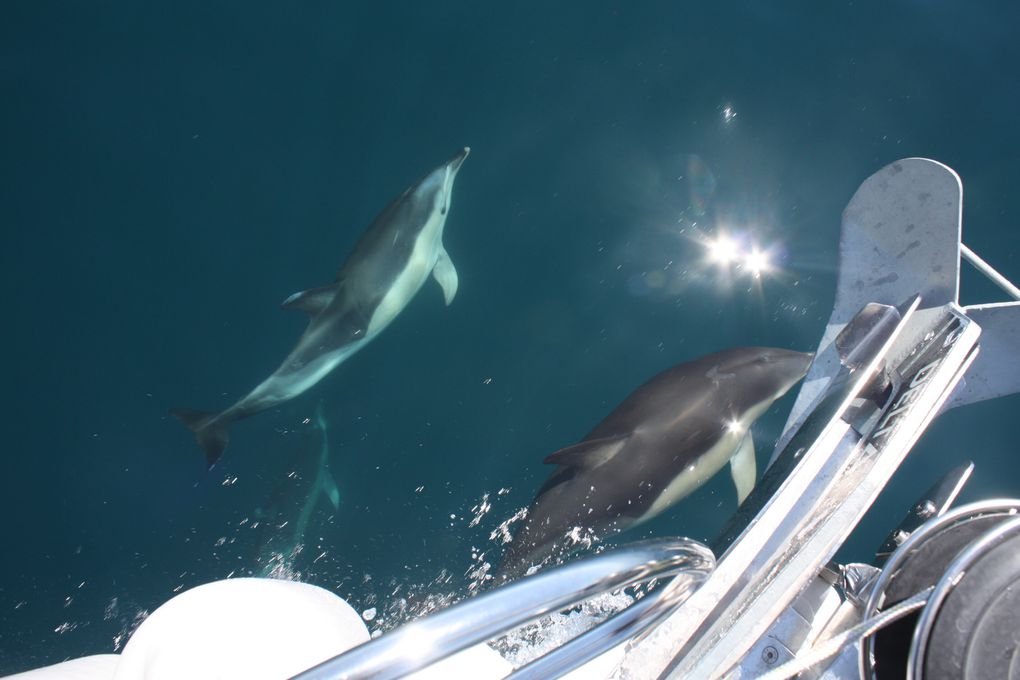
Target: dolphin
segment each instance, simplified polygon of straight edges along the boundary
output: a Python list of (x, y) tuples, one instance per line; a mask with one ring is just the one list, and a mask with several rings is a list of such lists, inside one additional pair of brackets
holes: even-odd
[[(339, 510), (341, 499), (339, 490), (329, 468), (329, 450), (328, 425), (320, 402), (317, 406), (312, 425), (322, 438), (317, 451), (302, 446), (292, 460), (293, 471), (276, 485), (266, 506), (256, 509), (255, 515), (269, 535), (263, 541), (257, 560), (264, 564), (259, 574), (264, 577), (284, 576), (293, 570), (295, 559), (304, 547), (306, 533), (313, 513), (321, 501), (326, 501), (334, 511)], [(292, 512), (299, 503), (301, 508), (296, 515)], [(293, 494), (299, 494), (299, 499), (294, 499)]]
[(504, 556), (498, 575), (517, 576), (577, 542), (621, 531), (661, 513), (697, 489), (729, 462), (740, 503), (756, 484), (756, 466), (750, 425), (805, 375), (814, 355), (782, 349), (750, 347), (726, 350), (666, 369), (633, 392), (580, 442), (550, 454), (543, 462), (557, 466), (538, 492)]
[(280, 404), (299, 395), (310, 388), (375, 337), (403, 310), (431, 274), (441, 286), (447, 306), (457, 293), (458, 274), (442, 243), (443, 229), (450, 207), (454, 180), (470, 149), (465, 147), (451, 159), (430, 172), (406, 190), (382, 211), (363, 234), (332, 283), (293, 294), (283, 302), (282, 308), (302, 310), (309, 315), (310, 321), (295, 347), (275, 372), (229, 408), (219, 413), (180, 409), (169, 411), (193, 431), (211, 470), (228, 445), (228, 429), (231, 423)]

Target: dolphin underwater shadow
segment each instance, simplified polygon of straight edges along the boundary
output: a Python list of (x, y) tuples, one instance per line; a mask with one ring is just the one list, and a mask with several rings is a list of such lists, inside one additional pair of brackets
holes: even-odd
[(750, 347), (723, 351), (666, 369), (638, 388), (578, 443), (550, 454), (543, 462), (557, 466), (536, 495), (504, 555), (494, 583), (526, 574), (532, 566), (541, 566), (559, 553), (568, 553), (577, 541), (622, 531), (657, 515), (699, 488), (729, 462), (737, 490), (738, 502), (742, 502), (756, 482), (755, 456), (750, 425), (805, 375), (814, 355), (782, 349)]
[(458, 274), (441, 241), (450, 205), (455, 176), (470, 150), (467, 146), (448, 161), (431, 171), (388, 205), (367, 228), (331, 284), (296, 293), (283, 302), (282, 308), (303, 310), (311, 319), (297, 344), (276, 371), (241, 399), (220, 413), (173, 408), (170, 412), (192, 430), (211, 470), (229, 443), (229, 427), (233, 422), (278, 405), (305, 392), (380, 333), (403, 310), (431, 274), (438, 281), (448, 306), (457, 292)]
[(311, 422), (320, 439), (319, 446), (303, 445), (297, 449), (289, 465), (290, 473), (276, 484), (265, 505), (256, 510), (256, 521), (260, 522), (261, 535), (256, 560), (261, 565), (256, 574), (265, 577), (290, 578), (296, 575), (295, 561), (305, 547), (305, 537), (314, 512), (320, 505), (335, 512), (340, 509), (341, 497), (340, 492), (329, 467), (329, 449), (328, 426), (320, 401)]

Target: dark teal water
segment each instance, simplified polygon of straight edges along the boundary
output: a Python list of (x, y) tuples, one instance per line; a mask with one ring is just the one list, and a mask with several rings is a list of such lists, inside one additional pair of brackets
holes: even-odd
[[(319, 445), (306, 420), (320, 400), (330, 425), (331, 464), (343, 497), (339, 512), (319, 511), (295, 566), (305, 580), (334, 589), (362, 610), (414, 590), (450, 592), (464, 585), (475, 548), (496, 559), (488, 531), (528, 502), (545, 475), (543, 456), (581, 437), (632, 389), (662, 368), (727, 346), (761, 344), (813, 350), (833, 302), (839, 215), (860, 181), (894, 159), (921, 154), (950, 164), (965, 180), (965, 240), (1003, 272), (1018, 280), (1016, 185), (1020, 185), (1016, 13), (1007, 3), (905, 2), (857, 3), (477, 3), (59, 3), (15, 0), (0, 7), (0, 277), (5, 293), (0, 590), (0, 674), (114, 648), (136, 619), (185, 587), (258, 570), (260, 532), (250, 526), (302, 452)], [(171, 407), (223, 408), (274, 369), (304, 328), (300, 314), (277, 309), (289, 293), (328, 282), (371, 218), (410, 182), (466, 144), (474, 149), (459, 177), (444, 241), (460, 273), (460, 293), (448, 309), (432, 281), (382, 336), (299, 400), (238, 424), (223, 463), (208, 474), (192, 437), (165, 412)], [(1017, 396), (948, 413), (923, 439), (849, 546), (848, 556), (864, 560), (923, 488), (966, 456), (978, 464), (967, 498), (1020, 493), (1015, 444)], [(743, 227), (781, 254), (780, 271), (727, 287), (707, 269), (692, 233)], [(673, 533), (709, 538), (736, 504), (731, 483), (724, 475), (632, 536)], [(785, 420), (786, 399), (755, 428), (763, 463)], [(1002, 298), (969, 271), (963, 280), (965, 302)], [(494, 506), (479, 526), (467, 526), (486, 492)]]

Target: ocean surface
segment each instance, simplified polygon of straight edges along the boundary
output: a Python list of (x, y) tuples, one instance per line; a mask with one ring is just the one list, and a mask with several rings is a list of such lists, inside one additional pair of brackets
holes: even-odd
[[(964, 240), (1004, 274), (1019, 280), (1020, 152), (1017, 9), (1008, 3), (892, 2), (304, 2), (62, 2), (11, 0), (0, 6), (0, 275), (5, 300), (0, 465), (0, 674), (120, 648), (137, 622), (178, 591), (223, 577), (264, 573), (268, 565), (339, 593), (360, 611), (377, 608), (371, 627), (388, 628), (411, 614), (401, 605), (464, 595), (502, 548), (491, 532), (528, 503), (547, 474), (544, 456), (581, 438), (637, 385), (674, 364), (734, 345), (765, 345), (813, 351), (833, 304), (840, 213), (863, 179), (899, 157), (926, 156), (951, 165), (964, 179)], [(408, 185), (465, 145), (473, 148), (459, 175), (443, 239), (460, 276), (460, 290), (449, 308), (432, 280), (382, 335), (299, 399), (236, 424), (224, 459), (209, 473), (191, 434), (166, 412), (173, 407), (223, 409), (273, 371), (300, 335), (306, 319), (278, 305), (295, 291), (328, 283), (372, 218)], [(1017, 396), (950, 411), (929, 430), (849, 543), (845, 558), (866, 560), (919, 493), (966, 457), (978, 464), (964, 499), (1019, 494)], [(725, 471), (681, 504), (619, 540), (659, 534), (711, 539), (737, 503)], [(298, 516), (323, 442), (314, 412), (321, 407), (340, 505), (319, 502), (307, 519), (300, 550), (272, 563), (272, 552), (292, 549)], [(708, 263), (704, 239), (722, 233), (742, 233), (771, 258), (759, 278)], [(753, 428), (763, 468), (793, 396), (778, 402)], [(965, 269), (963, 302), (1002, 300), (1004, 295)]]

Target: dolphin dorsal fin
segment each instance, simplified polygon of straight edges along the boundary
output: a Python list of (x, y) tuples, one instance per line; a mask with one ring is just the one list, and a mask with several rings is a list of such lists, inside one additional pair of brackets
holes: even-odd
[(563, 465), (570, 467), (591, 469), (602, 465), (618, 453), (623, 448), (628, 438), (628, 434), (619, 436), (586, 440), (559, 450), (547, 456), (543, 462), (547, 464)]
[(434, 277), (439, 284), (443, 291), (445, 303), (447, 306), (452, 302), (456, 294), (458, 287), (458, 274), (448, 254), (441, 245), (438, 255), (437, 261), (433, 268), (432, 273)]
[(296, 293), (287, 298), (280, 306), (284, 309), (297, 309), (305, 312), (314, 317), (332, 302), (341, 284), (335, 283), (326, 286), (310, 289)]

